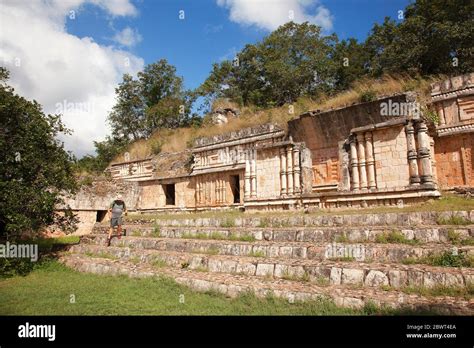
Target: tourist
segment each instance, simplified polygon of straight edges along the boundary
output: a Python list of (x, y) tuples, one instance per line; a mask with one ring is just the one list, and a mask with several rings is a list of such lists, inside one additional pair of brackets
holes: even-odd
[(117, 228), (117, 235), (120, 240), (122, 233), (122, 215), (124, 212), (127, 216), (127, 211), (125, 203), (121, 195), (117, 195), (117, 198), (112, 202), (108, 211), (111, 217), (110, 222), (110, 226), (109, 233), (107, 239), (107, 246), (110, 246), (113, 231), (116, 226)]

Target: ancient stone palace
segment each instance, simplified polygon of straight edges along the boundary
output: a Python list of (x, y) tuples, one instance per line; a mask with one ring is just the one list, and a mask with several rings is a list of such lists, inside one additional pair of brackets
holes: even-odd
[[(193, 211), (233, 207), (248, 210), (338, 208), (383, 205), (404, 205), (440, 196), (440, 189), (474, 186), (472, 149), (474, 141), (474, 73), (451, 78), (432, 85), (431, 100), (427, 108), (420, 107), (416, 93), (407, 92), (324, 112), (309, 111), (290, 121), (285, 129), (273, 124), (267, 124), (206, 138), (198, 138), (191, 149), (177, 153), (162, 153), (154, 157), (112, 164), (108, 170), (124, 196), (131, 210), (145, 211)], [(82, 192), (68, 202), (75, 211), (91, 211), (105, 209), (110, 196), (91, 198)]]

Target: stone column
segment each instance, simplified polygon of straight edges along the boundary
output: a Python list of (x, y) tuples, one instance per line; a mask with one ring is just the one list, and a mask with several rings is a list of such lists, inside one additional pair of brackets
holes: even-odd
[(196, 177), (196, 196), (195, 194), (196, 199), (196, 203), (200, 203), (200, 181), (198, 177)]
[(294, 168), (293, 166), (294, 176), (294, 193), (298, 194), (299, 193), (301, 192), (300, 177), (300, 173), (299, 154), (299, 149), (296, 145), (293, 148), (293, 162)]
[(405, 127), (405, 129), (407, 140), (407, 156), (409, 165), (410, 185), (419, 185), (420, 179), (418, 169), (417, 154), (415, 142), (415, 131), (412, 122), (413, 121), (409, 121)]
[(256, 196), (256, 156), (256, 149), (252, 149), (251, 152), (251, 169), (250, 174), (251, 172), (251, 179), (250, 177), (251, 183), (251, 197), (255, 198)]
[[(222, 181), (222, 200), (225, 205), (227, 202), (227, 185), (228, 181), (224, 179)], [(231, 203), (233, 203), (232, 201)]]
[(373, 137), (372, 132), (366, 132), (365, 135), (365, 143), (367, 171), (368, 187), (370, 189), (376, 189), (375, 167), (374, 163), (375, 164), (373, 152), (373, 141), (372, 143)]
[(358, 160), (356, 142), (356, 137), (352, 136), (350, 140), (350, 148), (351, 176), (351, 186), (352, 190), (359, 190), (359, 175)]
[(418, 134), (417, 133), (418, 141), (418, 158), (420, 162), (421, 169), (421, 173), (420, 177), (421, 181), (421, 184), (433, 184), (432, 171), (430, 155), (430, 141), (429, 137), (427, 133), (428, 130), (426, 124), (422, 121), (417, 124), (417, 128)]
[(360, 185), (360, 189), (368, 189), (367, 182), (366, 162), (365, 157), (365, 141), (364, 136), (362, 133), (358, 135), (357, 134), (358, 148), (359, 170)]
[(286, 195), (287, 191), (286, 180), (287, 182), (286, 175), (286, 157), (285, 148), (281, 146), (280, 151), (280, 176), (281, 190), (281, 194), (282, 196)]
[(287, 150), (287, 186), (288, 194), (291, 195), (293, 194), (293, 170), (292, 151), (292, 147), (288, 145)]
[(433, 139), (430, 139), (430, 153), (432, 154), (431, 156), (432, 172), (433, 182), (436, 183), (437, 183), (437, 171), (435, 157), (435, 143)]
[(442, 126), (446, 125), (446, 121), (445, 116), (443, 103), (441, 102), (442, 103), (437, 103), (436, 108), (437, 109), (436, 112), (438, 113), (439, 117), (439, 125)]
[(250, 196), (251, 185), (250, 184), (250, 149), (246, 149), (248, 150), (245, 153), (245, 164), (244, 183), (244, 190), (245, 188), (244, 197), (246, 199), (248, 199)]

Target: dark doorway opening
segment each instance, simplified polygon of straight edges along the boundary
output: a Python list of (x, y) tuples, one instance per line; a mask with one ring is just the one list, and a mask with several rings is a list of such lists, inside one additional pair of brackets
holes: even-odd
[(105, 218), (107, 214), (107, 210), (98, 210), (96, 216), (96, 222), (100, 222), (104, 221)]
[(175, 184), (164, 184), (163, 187), (166, 198), (166, 205), (175, 205)]
[(233, 198), (233, 203), (240, 203), (240, 184), (239, 175), (231, 175), (230, 178), (230, 184), (232, 192)]

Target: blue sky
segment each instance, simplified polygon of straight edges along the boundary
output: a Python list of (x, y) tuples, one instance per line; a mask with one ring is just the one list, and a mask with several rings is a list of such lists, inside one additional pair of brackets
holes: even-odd
[[(229, 20), (229, 9), (220, 6), (213, 0), (145, 0), (143, 1), (133, 1), (139, 11), (138, 17), (130, 18), (119, 18), (114, 20), (113, 26), (116, 30), (127, 26), (136, 28), (143, 40), (129, 51), (143, 58), (146, 65), (164, 57), (177, 68), (178, 74), (184, 77), (187, 88), (196, 88), (206, 79), (213, 62), (218, 62), (226, 58), (231, 58), (248, 43), (253, 43), (263, 38), (270, 31), (255, 26), (242, 25)], [(386, 15), (396, 19), (399, 11), (404, 9), (409, 2), (408, 0), (323, 0), (319, 3), (326, 7), (333, 17), (333, 29), (325, 32), (330, 33), (335, 32), (341, 39), (353, 37), (364, 40), (375, 22), (382, 22)], [(114, 30), (107, 21), (104, 11), (92, 5), (86, 5), (76, 20), (68, 20), (67, 25), (68, 32), (80, 37), (87, 36), (93, 37), (96, 42), (106, 45), (111, 44)], [(179, 19), (180, 10), (184, 11), (185, 20)]]
[(1, 0), (0, 13), (0, 59), (10, 72), (10, 84), (25, 98), (38, 100), (46, 113), (62, 114), (63, 121), (73, 134), (61, 138), (66, 148), (79, 157), (94, 153), (93, 141), (102, 141), (110, 132), (107, 116), (115, 102), (115, 89), (125, 73), (136, 74), (148, 64), (163, 58), (176, 67), (178, 75), (183, 76), (186, 88), (196, 88), (207, 78), (213, 63), (231, 58), (248, 43), (255, 43), (278, 27), (291, 19), (299, 23), (306, 21), (322, 26), (324, 34), (336, 33), (340, 39), (351, 37), (364, 40), (375, 22), (381, 23), (386, 16), (397, 18), (399, 11), (405, 8), (410, 0), (112, 0)]

